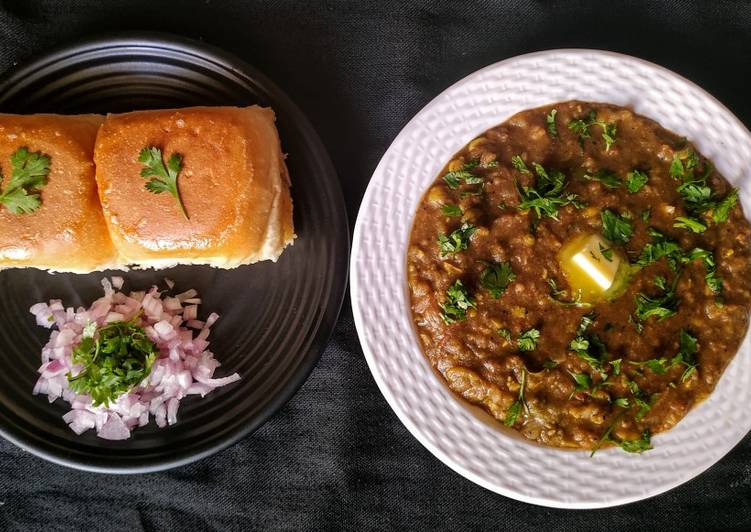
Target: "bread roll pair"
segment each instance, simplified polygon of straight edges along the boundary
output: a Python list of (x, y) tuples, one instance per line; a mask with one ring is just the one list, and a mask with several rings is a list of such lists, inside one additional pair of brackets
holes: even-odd
[[(0, 268), (29, 267), (76, 273), (133, 267), (167, 267), (179, 264), (206, 264), (222, 268), (232, 268), (262, 260), (275, 260), (294, 238), (288, 176), (271, 109), (253, 106), (244, 108), (224, 107), (198, 107), (170, 110), (141, 111), (117, 115), (0, 115)], [(150, 164), (176, 176), (176, 196), (166, 189), (160, 171), (146, 171)], [(32, 194), (38, 196), (39, 205), (23, 210), (27, 200), (34, 204)], [(147, 161), (141, 153), (146, 149), (159, 156)], [(23, 154), (47, 159), (24, 161)], [(24, 178), (29, 186), (19, 191)], [(150, 181), (163, 181), (148, 186)]]

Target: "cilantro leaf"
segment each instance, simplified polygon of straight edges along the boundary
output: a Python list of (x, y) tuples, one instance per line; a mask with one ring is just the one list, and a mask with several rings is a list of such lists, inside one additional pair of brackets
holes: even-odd
[(594, 314), (590, 313), (582, 316), (575, 338), (569, 343), (569, 349), (577, 354), (578, 357), (589, 364), (591, 368), (599, 373), (603, 381), (607, 378), (607, 373), (604, 369), (604, 361), (608, 355), (606, 347), (597, 334), (586, 334), (586, 330), (594, 322)]
[[(72, 363), (84, 367), (76, 376), (69, 372), (67, 376), (71, 390), (78, 394), (91, 396), (94, 406), (103, 405), (107, 406), (121, 395), (139, 385), (149, 374), (158, 353), (157, 347), (147, 336), (144, 329), (132, 321), (122, 321), (112, 322), (101, 327), (96, 333), (86, 334), (72, 352)], [(91, 332), (87, 326), (87, 333)]]
[(444, 257), (450, 254), (455, 254), (463, 250), (467, 249), (470, 236), (474, 233), (476, 229), (472, 224), (464, 223), (460, 228), (455, 230), (447, 236), (444, 234), (439, 234), (438, 241), (441, 257)]
[(557, 109), (552, 109), (546, 117), (547, 131), (551, 137), (558, 137), (558, 132), (556, 123), (556, 119)]
[(540, 337), (540, 333), (539, 330), (532, 328), (522, 333), (517, 340), (517, 344), (520, 350), (525, 352), (532, 351), (536, 348), (536, 344)]
[(634, 440), (624, 440), (617, 443), (624, 451), (631, 453), (640, 453), (652, 449), (651, 442), (651, 434), (649, 430), (644, 430), (640, 439)]
[(575, 383), (575, 389), (572, 395), (579, 392), (585, 392), (589, 391), (592, 387), (592, 381), (590, 376), (586, 373), (570, 373)]
[[(30, 152), (27, 147), (20, 147), (11, 156), (11, 177), (0, 194), (0, 201), (12, 214), (21, 214), (33, 212), (41, 205), (39, 189), (47, 184), (47, 179), (50, 169), (50, 157), (38, 152)], [(0, 183), (4, 179), (0, 170)]]
[(710, 251), (697, 247), (687, 254), (683, 261), (692, 261), (697, 259), (701, 259), (705, 267), (706, 273), (705, 278), (705, 282), (712, 292), (719, 294), (723, 291), (722, 278), (716, 274), (716, 265), (714, 257)]
[(707, 230), (707, 225), (696, 219), (687, 217), (676, 217), (673, 227), (678, 228), (684, 228), (689, 230), (695, 233), (701, 233)]
[(146, 147), (141, 150), (138, 161), (145, 165), (140, 174), (143, 177), (151, 177), (152, 179), (146, 183), (145, 188), (151, 192), (156, 194), (167, 192), (173, 196), (176, 200), (180, 211), (187, 221), (189, 218), (180, 195), (177, 182), (179, 174), (182, 168), (182, 155), (174, 153), (169, 157), (166, 167), (163, 161), (161, 149), (154, 147)]
[(521, 412), (522, 405), (525, 404), (524, 397), (524, 393), (526, 381), (526, 371), (522, 368), (522, 373), (518, 397), (517, 399), (508, 410), (503, 422), (508, 427), (513, 426)]
[(511, 162), (515, 169), (520, 172), (525, 174), (529, 174), (531, 173), (523, 159), (519, 155), (515, 155), (511, 157)]
[(511, 266), (510, 262), (505, 261), (500, 263), (490, 262), (486, 262), (487, 266), (480, 275), (480, 283), (482, 287), (488, 290), (494, 299), (498, 299), (505, 291), (510, 283), (514, 281), (516, 276)]
[(591, 138), (589, 128), (594, 125), (599, 125), (602, 129), (601, 135), (605, 143), (605, 151), (608, 152), (616, 141), (617, 127), (615, 123), (607, 123), (597, 119), (595, 111), (591, 110), (585, 119), (574, 119), (569, 122), (568, 128), (578, 136), (580, 144), (586, 139)]
[(725, 222), (728, 220), (730, 211), (734, 208), (738, 200), (738, 189), (734, 188), (721, 200), (714, 206), (713, 219), (716, 223)]
[(642, 322), (651, 317), (655, 317), (660, 321), (676, 314), (679, 301), (672, 288), (665, 290), (661, 296), (651, 298), (640, 292), (635, 298), (636, 308), (635, 314), (638, 320)]
[(532, 162), (537, 178), (535, 187), (520, 186), (517, 181), (517, 190), (521, 200), (517, 210), (534, 210), (538, 219), (546, 216), (558, 220), (559, 208), (571, 204), (578, 208), (582, 207), (581, 203), (577, 201), (577, 194), (564, 194), (563, 190), (567, 181), (566, 177), (559, 169), (546, 169), (540, 164)]
[(622, 397), (623, 398), (618, 398), (613, 401), (613, 405), (623, 408), (628, 408), (630, 407), (630, 403), (628, 398)]
[(444, 302), (439, 304), (442, 311), (441, 317), (446, 325), (451, 324), (456, 322), (465, 320), (467, 310), (471, 308), (476, 308), (475, 300), (469, 294), (461, 281), (457, 279), (453, 285), (446, 290), (446, 298)]
[(611, 171), (606, 169), (601, 169), (592, 174), (584, 174), (584, 178), (591, 181), (598, 181), (608, 188), (612, 188), (615, 189), (621, 187), (622, 183), (618, 175)]
[(633, 225), (630, 219), (624, 215), (619, 215), (608, 209), (601, 212), (602, 226), (602, 233), (605, 238), (610, 241), (617, 244), (624, 245), (629, 242), (633, 233)]
[(652, 238), (652, 242), (646, 244), (637, 260), (639, 266), (646, 266), (666, 257), (672, 269), (675, 271), (682, 258), (682, 251), (678, 243), (653, 228), (649, 228), (648, 232)]
[(629, 193), (633, 194), (638, 192), (645, 186), (648, 181), (648, 175), (644, 172), (638, 170), (634, 170), (627, 173), (626, 178), (626, 188)]
[(442, 206), (441, 210), (444, 215), (451, 217), (459, 217), (463, 215), (463, 211), (458, 205), (450, 204), (446, 204)]

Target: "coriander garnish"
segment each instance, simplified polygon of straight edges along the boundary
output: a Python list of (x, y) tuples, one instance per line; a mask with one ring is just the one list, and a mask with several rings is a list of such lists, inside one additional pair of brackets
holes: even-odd
[(707, 162), (702, 177), (695, 178), (694, 171), (699, 163), (699, 159), (695, 152), (690, 148), (675, 155), (670, 167), (670, 176), (681, 180), (681, 184), (677, 188), (685, 204), (688, 216), (677, 217), (674, 227), (684, 228), (696, 233), (703, 233), (708, 227), (710, 218), (716, 223), (727, 222), (730, 210), (737, 204), (737, 189), (732, 189), (725, 197), (721, 198), (713, 192), (707, 181), (713, 170)]
[(713, 254), (709, 251), (702, 248), (697, 247), (687, 254), (684, 261), (692, 261), (698, 259), (702, 259), (706, 271), (705, 282), (712, 292), (716, 294), (721, 294), (723, 286), (722, 283), (722, 278), (716, 274), (716, 265)]
[(480, 275), (480, 283), (482, 287), (488, 290), (494, 299), (498, 299), (505, 291), (510, 283), (514, 281), (516, 277), (509, 261), (505, 261), (500, 263), (490, 262), (484, 262), (487, 266)]
[(677, 271), (679, 263), (682, 259), (682, 251), (678, 243), (653, 228), (649, 227), (648, 232), (652, 239), (652, 242), (646, 244), (637, 260), (637, 264), (643, 267), (655, 262), (666, 256), (669, 265), (673, 271)]
[(646, 428), (642, 433), (641, 438), (636, 440), (623, 440), (619, 442), (615, 442), (625, 451), (631, 453), (640, 453), (652, 449), (651, 442), (651, 432)]
[(608, 375), (604, 368), (604, 362), (608, 355), (607, 348), (597, 334), (587, 334), (586, 331), (593, 322), (595, 317), (594, 313), (590, 313), (582, 316), (575, 338), (569, 343), (569, 349), (575, 353), (582, 360), (588, 363), (592, 369), (598, 372), (602, 380), (606, 380)]
[(624, 245), (629, 242), (633, 233), (633, 225), (629, 217), (625, 215), (620, 215), (608, 209), (601, 211), (602, 227), (602, 235), (608, 240), (616, 244)]
[(189, 218), (184, 206), (179, 192), (177, 180), (182, 167), (182, 156), (174, 152), (168, 160), (166, 166), (163, 161), (161, 149), (154, 147), (146, 147), (141, 150), (138, 160), (146, 166), (141, 170), (141, 176), (146, 177), (152, 177), (152, 179), (146, 183), (145, 188), (149, 191), (156, 194), (164, 192), (168, 192), (176, 199), (180, 211), (187, 221)]
[(447, 325), (458, 321), (462, 321), (466, 319), (466, 313), (468, 309), (476, 307), (475, 301), (469, 294), (460, 280), (456, 280), (454, 284), (446, 290), (446, 300), (439, 305), (443, 311), (441, 315), (443, 320)]
[(639, 192), (646, 184), (648, 181), (648, 175), (644, 172), (638, 170), (634, 170), (627, 173), (625, 182), (627, 191), (632, 194)]
[(450, 204), (446, 204), (442, 206), (441, 210), (444, 215), (451, 217), (459, 217), (463, 215), (463, 211), (458, 205)]
[(637, 294), (635, 298), (636, 307), (635, 316), (641, 323), (651, 317), (655, 317), (660, 321), (676, 314), (679, 301), (675, 293), (675, 287), (680, 276), (676, 275), (671, 287), (667, 287), (665, 282), (658, 282), (659, 278), (656, 279), (656, 284), (662, 289), (663, 294), (657, 297), (651, 298), (642, 293)]
[(605, 187), (615, 189), (621, 187), (622, 182), (618, 175), (611, 171), (606, 169), (600, 169), (592, 174), (588, 173), (584, 174), (584, 179), (601, 182)]
[(513, 426), (520, 414), (522, 405), (526, 404), (524, 400), (524, 392), (526, 381), (526, 371), (522, 369), (521, 379), (518, 397), (517, 399), (508, 410), (503, 423), (508, 427)]
[[(516, 185), (521, 201), (517, 208), (522, 211), (531, 209), (535, 211), (538, 219), (545, 216), (558, 220), (559, 208), (571, 204), (578, 208), (583, 206), (577, 199), (577, 195), (572, 193), (565, 194), (563, 190), (567, 181), (566, 177), (559, 169), (545, 169), (542, 165), (532, 162), (537, 178), (535, 187), (520, 186), (517, 181)], [(530, 172), (524, 165), (525, 172), (521, 170), (524, 174)], [(520, 164), (524, 164), (519, 157)]]
[(556, 123), (556, 119), (557, 109), (552, 109), (546, 117), (546, 121), (547, 129), (549, 135), (554, 138), (558, 137), (558, 132)]
[(447, 236), (441, 233), (438, 237), (438, 241), (441, 257), (444, 257), (450, 254), (455, 254), (463, 250), (467, 249), (470, 236), (474, 233), (476, 229), (472, 224), (464, 223), (460, 228), (455, 230)]
[(536, 348), (537, 343), (540, 337), (540, 331), (534, 328), (532, 328), (525, 331), (521, 334), (517, 340), (517, 344), (520, 350), (525, 352), (532, 351)]
[[(29, 152), (28, 147), (20, 147), (11, 156), (11, 177), (0, 194), (0, 201), (8, 210), (14, 214), (30, 213), (38, 209), (41, 204), (39, 189), (47, 184), (47, 179), (50, 169), (50, 157), (38, 152)], [(4, 177), (0, 169), (0, 184)]]
[(158, 351), (155, 345), (146, 335), (143, 329), (131, 320), (114, 322), (102, 326), (95, 334), (92, 327), (85, 329), (81, 342), (72, 351), (72, 362), (84, 368), (75, 376), (70, 373), (67, 375), (71, 390), (78, 394), (91, 396), (94, 406), (102, 405), (107, 406), (118, 397), (140, 384), (149, 374)]
[(531, 173), (524, 161), (519, 155), (515, 155), (511, 157), (511, 162), (515, 169), (524, 174), (529, 174)]
[(602, 129), (601, 135), (605, 143), (605, 151), (608, 152), (616, 140), (617, 127), (615, 123), (609, 123), (597, 119), (596, 112), (592, 109), (585, 119), (575, 119), (569, 122), (568, 128), (578, 135), (580, 144), (586, 139), (591, 138), (589, 128), (594, 125), (599, 125)]

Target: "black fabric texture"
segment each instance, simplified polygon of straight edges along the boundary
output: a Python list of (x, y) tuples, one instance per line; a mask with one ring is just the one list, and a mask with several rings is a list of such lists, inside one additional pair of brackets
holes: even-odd
[[(308, 115), (327, 146), (339, 174), (352, 225), (372, 171), (396, 134), (419, 109), (452, 83), (485, 65), (526, 52), (559, 47), (590, 47), (624, 52), (659, 63), (698, 83), (729, 107), (746, 125), (751, 125), (751, 3), (742, 1), (553, 1), (409, 2), (283, 1), (248, 2), (209, 0), (194, 1), (0, 0), (0, 71), (67, 42), (120, 30), (157, 30), (193, 37), (233, 52), (274, 79)], [(256, 433), (223, 452), (192, 465), (161, 473), (128, 477), (82, 473), (47, 463), (0, 440), (0, 529), (17, 531), (98, 530), (160, 531), (245, 530), (751, 530), (751, 436), (701, 476), (661, 496), (621, 507), (592, 511), (556, 510), (528, 505), (492, 493), (455, 474), (420, 445), (397, 419), (376, 387), (365, 362), (347, 301), (330, 343), (316, 369), (298, 394)]]

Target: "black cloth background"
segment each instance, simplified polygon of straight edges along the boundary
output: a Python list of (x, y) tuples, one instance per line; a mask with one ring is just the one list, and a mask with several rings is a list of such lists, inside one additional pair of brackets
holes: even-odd
[[(311, 119), (327, 146), (338, 171), (352, 224), (371, 172), (395, 135), (422, 106), (454, 81), (487, 64), (525, 52), (558, 47), (593, 47), (625, 52), (659, 63), (697, 82), (725, 103), (747, 126), (751, 124), (751, 3), (738, 1), (615, 1), (401, 2), (189, 1), (52, 1), (0, 0), (0, 71), (68, 41), (116, 30), (154, 30), (186, 35), (227, 49), (259, 68), (280, 85)], [(715, 466), (692, 481), (659, 497), (622, 507), (596, 511), (564, 511), (531, 506), (488, 492), (452, 472), (426, 451), (399, 422), (379, 392), (367, 368), (353, 325), (351, 307), (347, 301), (331, 342), (311, 377), (293, 400), (254, 435), (214, 457), (169, 472), (127, 477), (88, 474), (54, 466), (0, 440), (0, 530), (318, 530), (425, 529), (672, 530), (751, 530), (751, 436)]]

